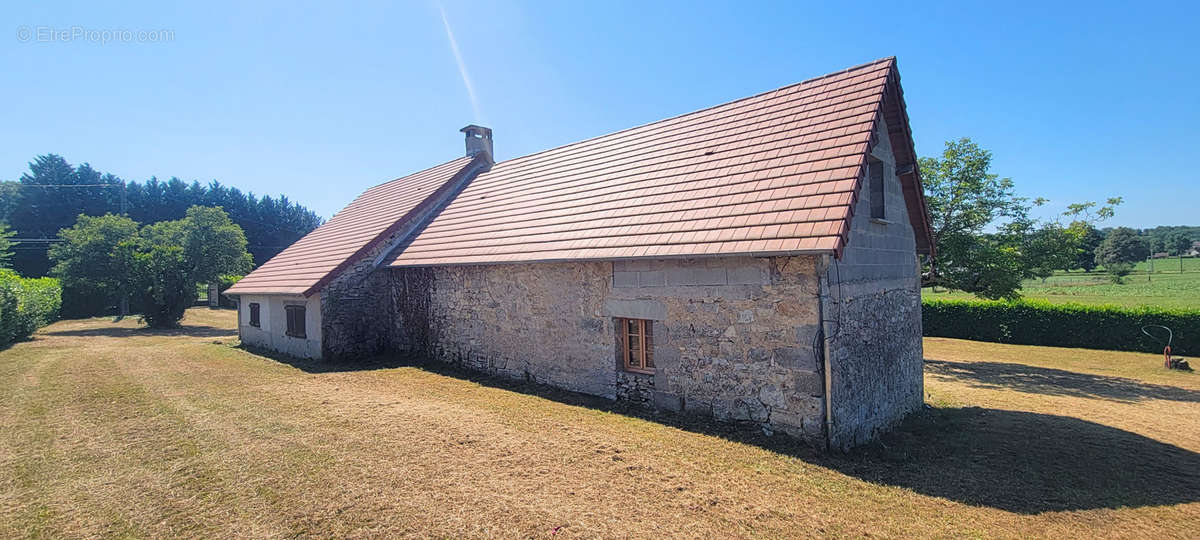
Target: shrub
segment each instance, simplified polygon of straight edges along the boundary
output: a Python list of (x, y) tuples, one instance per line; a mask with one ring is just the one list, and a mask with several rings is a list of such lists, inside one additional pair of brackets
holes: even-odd
[(61, 305), (61, 288), (57, 279), (49, 278), (26, 279), (9, 270), (0, 270), (0, 347), (28, 338), (35, 330), (57, 319)]
[(143, 322), (154, 328), (164, 328), (176, 326), (183, 317), (186, 309), (194, 305), (197, 299), (197, 286), (194, 280), (190, 280), (187, 274), (187, 265), (183, 248), (176, 245), (157, 245), (150, 248), (149, 252), (135, 254), (140, 274), (139, 282), (145, 284), (138, 299), (144, 307), (140, 318)]
[(1053, 304), (1043, 301), (925, 300), (922, 307), (924, 335), (1017, 344), (1134, 351), (1157, 353), (1162, 351), (1163, 343), (1142, 333), (1141, 328), (1148, 325), (1163, 325), (1174, 331), (1173, 352), (1183, 355), (1200, 353), (1200, 310), (1169, 309), (1149, 307), (1129, 308), (1072, 304)]
[(231, 298), (225, 295), (225, 291), (234, 285), (244, 277), (244, 275), (221, 275), (218, 280), (218, 307), (231, 308), (236, 307), (236, 302)]

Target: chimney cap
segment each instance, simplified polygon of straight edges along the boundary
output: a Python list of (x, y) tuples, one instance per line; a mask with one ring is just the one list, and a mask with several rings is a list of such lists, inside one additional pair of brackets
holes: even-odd
[(471, 124), (459, 130), (465, 133), (466, 153), (466, 157), (474, 157), (479, 154), (484, 154), (489, 161), (494, 163), (492, 136), (492, 129), (474, 124)]
[(492, 130), (489, 128), (473, 124), (470, 124), (460, 129), (460, 132), (471, 134), (478, 134), (482, 136), (490, 136)]

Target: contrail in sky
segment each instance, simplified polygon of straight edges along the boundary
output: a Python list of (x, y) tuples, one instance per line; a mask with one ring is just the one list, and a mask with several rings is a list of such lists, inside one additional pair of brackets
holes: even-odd
[(474, 114), (476, 123), (484, 123), (483, 117), (474, 88), (454, 35), (443, 7), (439, 1), (437, 4), (445, 30), (448, 39), (459, 70), (470, 99)]

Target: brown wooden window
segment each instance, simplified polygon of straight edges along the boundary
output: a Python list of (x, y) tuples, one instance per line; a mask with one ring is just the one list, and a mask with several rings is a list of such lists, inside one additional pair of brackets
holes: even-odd
[(298, 305), (285, 305), (286, 321), (286, 335), (291, 337), (306, 338), (305, 319), (305, 307)]
[(249, 325), (256, 327), (261, 327), (260, 316), (260, 303), (249, 303)]
[(653, 321), (640, 319), (616, 318), (619, 353), (625, 370), (640, 373), (654, 373), (653, 340)]

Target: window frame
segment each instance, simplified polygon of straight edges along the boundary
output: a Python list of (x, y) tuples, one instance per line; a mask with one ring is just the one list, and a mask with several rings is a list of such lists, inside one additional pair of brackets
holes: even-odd
[[(651, 375), (655, 373), (653, 327), (653, 320), (618, 317), (620, 318), (615, 318), (618, 349), (622, 368), (628, 372)], [(631, 332), (630, 323), (635, 323), (635, 328)], [(631, 345), (636, 344), (636, 348)]]
[(249, 325), (257, 328), (261, 328), (261, 304), (257, 302), (250, 302), (248, 305)]
[(289, 337), (300, 338), (306, 338), (306, 306), (302, 305), (289, 304), (284, 306), (285, 310), (286, 326), (285, 335)]

